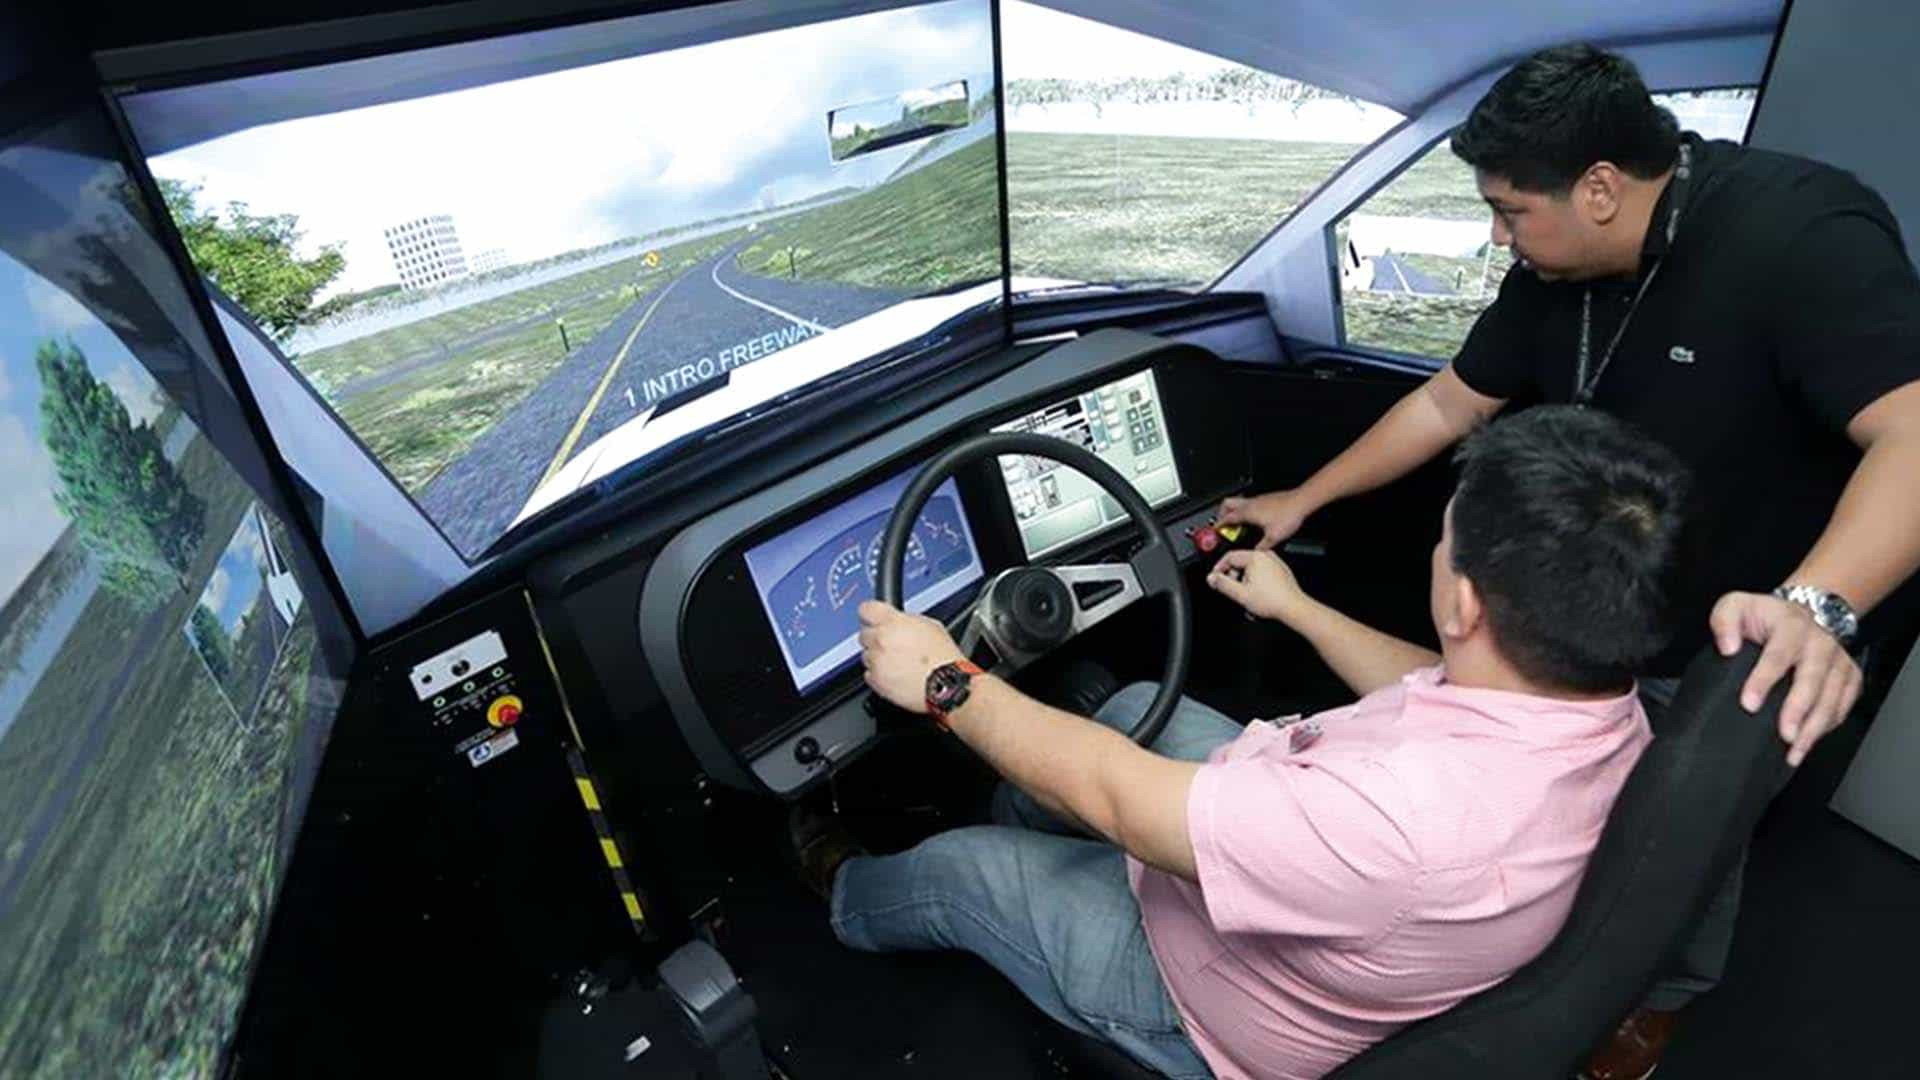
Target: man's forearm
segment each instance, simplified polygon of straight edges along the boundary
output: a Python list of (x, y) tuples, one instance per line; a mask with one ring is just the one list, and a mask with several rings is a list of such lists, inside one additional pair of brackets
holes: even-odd
[(1027, 793), (1050, 812), (1098, 831), (1098, 823), (1084, 820), (1087, 794), (1093, 787), (1102, 754), (1134, 747), (1124, 736), (1094, 721), (1055, 709), (1023, 694), (996, 676), (975, 676), (968, 703), (949, 718), (950, 729), (1006, 779)]
[(1342, 453), (1324, 466), (1298, 489), (1317, 507), (1380, 487), (1421, 466), (1466, 435), (1505, 403), (1473, 393), (1448, 367), (1405, 396)]
[(1143, 863), (1192, 881), (1198, 875), (1187, 823), (1187, 801), (1199, 765), (1154, 754), (1100, 723), (1040, 704), (993, 676), (976, 676), (970, 700), (948, 717), (951, 730), (1006, 778), (1060, 818), (1080, 824), (1091, 833), (1110, 840)]
[(1854, 471), (1828, 524), (1811, 552), (1788, 580), (1795, 584), (1808, 584), (1836, 592), (1863, 614), (1878, 604), (1920, 566), (1920, 501), (1913, 498), (1915, 477), (1920, 476), (1920, 428), (1910, 428), (1875, 439)]
[(1401, 678), (1411, 672), (1440, 662), (1440, 654), (1367, 626), (1323, 604), (1313, 602), (1302, 614), (1287, 621), (1287, 625), (1307, 639), (1324, 661), (1359, 696), (1364, 696)]

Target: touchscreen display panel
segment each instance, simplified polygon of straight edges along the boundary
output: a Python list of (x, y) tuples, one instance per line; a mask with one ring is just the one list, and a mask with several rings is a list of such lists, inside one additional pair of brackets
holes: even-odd
[[(918, 470), (907, 471), (748, 550), (744, 558), (796, 690), (804, 695), (845, 668), (859, 655), (857, 605), (875, 596), (881, 536), (899, 497)], [(932, 492), (910, 536), (905, 557), (903, 582), (908, 611), (922, 612), (980, 580), (983, 570), (956, 484), (951, 477)]]
[[(1159, 506), (1183, 494), (1153, 373), (1144, 371), (1061, 401), (994, 429), (1001, 432), (1037, 432), (1063, 438), (1091, 451), (1120, 472), (1151, 505)], [(1026, 455), (1000, 457), (1001, 470), (1026, 555), (1030, 560), (1079, 540), (1127, 517), (1121, 505), (1086, 476), (1053, 460)]]

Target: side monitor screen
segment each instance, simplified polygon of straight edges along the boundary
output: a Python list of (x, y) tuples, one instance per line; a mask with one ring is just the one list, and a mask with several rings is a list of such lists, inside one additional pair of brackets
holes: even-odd
[[(1051, 405), (994, 429), (1000, 432), (1037, 432), (1062, 438), (1088, 449), (1125, 476), (1151, 505), (1160, 506), (1183, 493), (1152, 371), (1144, 371)], [(1090, 535), (1127, 517), (1121, 505), (1086, 476), (1051, 459), (1015, 454), (1000, 458), (1003, 477), (1027, 557), (1033, 559)]]
[[(746, 551), (746, 563), (796, 688), (803, 695), (846, 667), (859, 652), (857, 607), (874, 596), (878, 578), (880, 541), (894, 506), (915, 473), (910, 470)], [(930, 494), (907, 544), (903, 582), (909, 612), (923, 612), (979, 580), (984, 572), (955, 482), (950, 477)]]
[[(218, 1076), (334, 716), (339, 684), (329, 674), (316, 623), (326, 592), (302, 578), (298, 536), (253, 491), (128, 346), (149, 347), (161, 330), (108, 325), (87, 302), (27, 264), (48, 246), (20, 245), (13, 223), (0, 228), (0, 500), (7, 510), (0, 532), (0, 1077)], [(0, 169), (60, 159), (0, 151)], [(100, 293), (129, 287), (113, 278)]]

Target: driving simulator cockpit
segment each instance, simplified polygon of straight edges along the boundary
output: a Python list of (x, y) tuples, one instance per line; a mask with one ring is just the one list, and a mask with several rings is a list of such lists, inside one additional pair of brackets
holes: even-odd
[[(347, 4), (165, 11), (105, 0), (0, 18), (0, 878), (0, 1077), (391, 1075), (409, 1072), (595, 1077), (1135, 1076), (1041, 1017), (998, 975), (963, 954), (861, 954), (839, 946), (785, 850), (795, 809), (828, 808), (887, 851), (979, 818), (998, 777), (955, 738), (887, 703), (862, 679), (859, 605), (875, 598), (946, 623), (969, 658), (1056, 707), (1088, 715), (1127, 682), (1161, 687), (1134, 738), (1155, 732), (1184, 689), (1242, 722), (1339, 706), (1352, 695), (1302, 640), (1209, 591), (1206, 571), (1258, 532), (1217, 527), (1223, 499), (1300, 483), (1447, 362), (1496, 295), (1512, 256), (1489, 240), (1485, 204), (1445, 139), (1502, 66), (1537, 46), (1583, 38), (1623, 50), (1688, 129), (1743, 140), (1790, 19), (1773, 0), (1712, 0), (1594, 13), (1380, 3), (1379, 19), (1335, 19), (1322, 5), (973, 0), (839, 2)], [(1306, 588), (1392, 634), (1428, 641), (1427, 570), (1453, 480), (1442, 460), (1325, 511), (1279, 549)], [(1761, 916), (1799, 903), (1764, 836), (1755, 848)], [(1908, 859), (1875, 845), (1858, 872), (1920, 897)], [(1758, 1015), (1790, 1007), (1742, 990)]]

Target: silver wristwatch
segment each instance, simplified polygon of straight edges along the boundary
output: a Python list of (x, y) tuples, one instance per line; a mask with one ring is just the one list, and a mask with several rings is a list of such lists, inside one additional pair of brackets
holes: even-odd
[(1812, 614), (1816, 624), (1837, 638), (1843, 646), (1851, 646), (1858, 630), (1858, 617), (1851, 605), (1838, 594), (1809, 585), (1782, 585), (1774, 590), (1774, 596), (1808, 609)]

